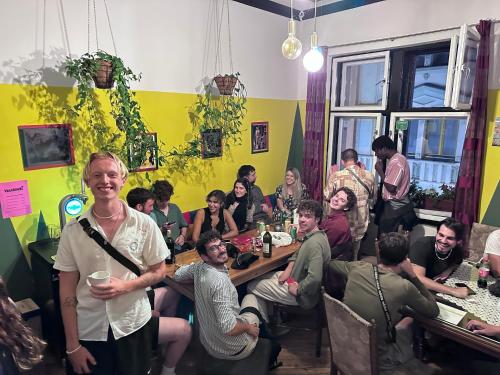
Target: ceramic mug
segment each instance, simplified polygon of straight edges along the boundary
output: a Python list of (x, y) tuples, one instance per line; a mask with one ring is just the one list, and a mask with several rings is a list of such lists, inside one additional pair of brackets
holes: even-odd
[(93, 273), (87, 277), (87, 283), (89, 286), (93, 286), (102, 284), (109, 283), (110, 277), (110, 273), (107, 271), (98, 271)]

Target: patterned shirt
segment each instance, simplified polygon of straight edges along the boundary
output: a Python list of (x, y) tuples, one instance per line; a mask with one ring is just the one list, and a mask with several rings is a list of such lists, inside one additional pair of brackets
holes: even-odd
[(385, 184), (382, 190), (382, 197), (384, 201), (393, 200), (398, 200), (404, 198), (408, 194), (410, 182), (410, 169), (406, 157), (399, 153), (395, 153), (388, 161), (386, 169), (384, 182), (397, 187), (395, 194), (392, 194), (386, 189)]
[(335, 191), (342, 187), (348, 187), (354, 192), (357, 198), (357, 205), (350, 210), (347, 214), (350, 223), (351, 233), (354, 241), (360, 241), (363, 237), (368, 227), (369, 219), (369, 206), (370, 194), (352, 174), (353, 173), (369, 188), (373, 197), (374, 187), (374, 175), (369, 171), (362, 169), (357, 165), (352, 165), (334, 173), (329, 178), (327, 184), (324, 190), (324, 196), (325, 200), (329, 201)]
[(174, 275), (174, 280), (178, 282), (194, 282), (195, 300), (196, 311), (200, 329), (200, 341), (209, 354), (217, 358), (226, 358), (239, 352), (251, 342), (252, 338), (246, 333), (235, 336), (226, 335), (235, 327), (240, 310), (236, 288), (231, 281), (226, 267), (219, 269), (203, 262), (180, 267)]

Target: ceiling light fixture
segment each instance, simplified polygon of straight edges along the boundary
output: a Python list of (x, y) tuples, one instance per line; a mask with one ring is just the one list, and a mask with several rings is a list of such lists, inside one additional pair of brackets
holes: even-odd
[(284, 57), (288, 59), (293, 60), (300, 56), (302, 49), (302, 45), (299, 39), (296, 38), (295, 33), (296, 32), (295, 25), (295, 21), (293, 18), (293, 0), (290, 0), (290, 8), (291, 16), (288, 25), (288, 35), (287, 39), (283, 42), (282, 47), (282, 53)]
[(324, 61), (323, 54), (321, 50), (318, 46), (318, 39), (316, 31), (316, 26), (317, 20), (316, 16), (317, 0), (315, 0), (314, 9), (314, 31), (311, 36), (311, 48), (305, 55), (303, 59), (303, 64), (305, 68), (308, 72), (316, 72), (320, 70), (323, 65)]

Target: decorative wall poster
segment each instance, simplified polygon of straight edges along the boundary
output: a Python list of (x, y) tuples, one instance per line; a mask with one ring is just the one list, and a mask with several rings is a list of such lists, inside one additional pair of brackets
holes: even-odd
[(269, 131), (268, 127), (269, 123), (267, 122), (251, 122), (251, 152), (254, 153), (266, 152), (269, 151)]
[(7, 218), (24, 215), (32, 213), (28, 189), (27, 180), (19, 180), (21, 181), (16, 181), (0, 183), (0, 202), (3, 219)]
[(500, 117), (497, 117), (495, 120), (495, 125), (493, 133), (493, 138), (492, 145), (495, 146), (500, 146)]
[(74, 165), (75, 162), (74, 157), (72, 137), (72, 129), (70, 124), (49, 124), (47, 125), (24, 125), (18, 126), (19, 137), (23, 160), (24, 169), (29, 170)]
[(222, 156), (222, 129), (210, 129), (201, 132), (202, 158), (203, 159), (218, 157)]

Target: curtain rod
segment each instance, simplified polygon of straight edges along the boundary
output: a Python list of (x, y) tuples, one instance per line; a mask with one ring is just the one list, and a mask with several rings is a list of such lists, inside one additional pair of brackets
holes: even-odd
[[(419, 32), (417, 33), (407, 34), (395, 36), (378, 38), (376, 39), (352, 42), (341, 44), (326, 46), (329, 49), (333, 48), (337, 48), (351, 46), (362, 44), (373, 43), (384, 41), (394, 41), (392, 40), (408, 37), (431, 34), (458, 29), (462, 26), (458, 26), (456, 27), (450, 27), (436, 30)], [(500, 20), (489, 20), (494, 24), (499, 23)], [(469, 26), (477, 26), (478, 23), (474, 24), (470, 24)]]

